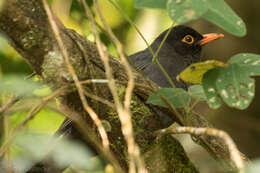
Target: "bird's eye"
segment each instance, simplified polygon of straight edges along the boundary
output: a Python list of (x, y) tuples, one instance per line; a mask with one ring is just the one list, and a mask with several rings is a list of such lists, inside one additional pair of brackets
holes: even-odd
[(187, 44), (193, 44), (194, 42), (194, 37), (190, 35), (186, 35), (182, 40), (182, 42), (186, 43)]

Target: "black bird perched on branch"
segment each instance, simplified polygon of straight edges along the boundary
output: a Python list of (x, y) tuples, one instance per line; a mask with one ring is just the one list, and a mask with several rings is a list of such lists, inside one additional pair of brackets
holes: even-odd
[[(157, 58), (159, 62), (164, 68), (176, 86), (183, 88), (187, 90), (188, 84), (180, 81), (181, 82), (176, 82), (176, 76), (189, 65), (200, 60), (201, 50), (202, 52), (202, 46), (225, 35), (219, 34), (214, 33), (202, 35), (193, 29), (187, 26), (182, 25), (178, 25), (171, 30), (169, 34), (159, 52)], [(171, 87), (169, 82), (159, 67), (153, 61), (152, 63), (153, 56), (148, 47), (146, 49), (140, 52), (134, 54), (130, 56), (130, 57), (139, 69), (143, 71), (148, 77), (150, 79), (162, 87)], [(165, 36), (168, 31), (167, 29), (157, 37), (154, 42), (150, 46), (155, 53)]]
[[(165, 42), (161, 48), (157, 57), (160, 63), (165, 69), (177, 87), (181, 87), (187, 89), (188, 84), (181, 82), (176, 82), (176, 76), (184, 69), (190, 64), (198, 61), (201, 54), (202, 46), (203, 45), (219, 38), (223, 37), (223, 34), (208, 34), (202, 35), (193, 29), (186, 26), (180, 25), (173, 28), (170, 32)], [(131, 56), (130, 57), (139, 68), (153, 81), (162, 87), (172, 87), (168, 81), (159, 68), (156, 64), (152, 62), (153, 55), (151, 53), (148, 48)], [(56, 133), (58, 137), (62, 133), (67, 134), (70, 138), (84, 141), (91, 149), (95, 154), (98, 154), (93, 145), (83, 140), (79, 131), (75, 128), (70, 119), (66, 119), (60, 127)], [(155, 53), (168, 30), (161, 33), (151, 45), (152, 49)], [(38, 163), (31, 168), (27, 173), (44, 172), (45, 168), (44, 164)], [(166, 125), (171, 124), (172, 120), (166, 119), (165, 115), (161, 121), (166, 121), (162, 123)]]

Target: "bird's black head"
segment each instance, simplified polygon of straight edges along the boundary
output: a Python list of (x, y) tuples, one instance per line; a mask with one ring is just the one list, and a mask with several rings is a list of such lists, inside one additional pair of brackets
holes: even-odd
[[(166, 40), (166, 43), (174, 48), (177, 53), (185, 57), (190, 57), (190, 56), (198, 58), (198, 56), (199, 58), (201, 53), (202, 47), (200, 44), (200, 41), (204, 38), (203, 35), (202, 35), (193, 29), (187, 26), (182, 25), (178, 25), (171, 30)], [(163, 32), (157, 39), (162, 41), (168, 30), (167, 30)]]

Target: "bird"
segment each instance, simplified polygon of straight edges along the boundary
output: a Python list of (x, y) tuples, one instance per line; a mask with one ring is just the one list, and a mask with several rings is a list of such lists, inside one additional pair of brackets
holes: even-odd
[[(183, 25), (179, 25), (172, 28), (162, 47), (161, 48), (157, 57), (159, 62), (165, 69), (168, 74), (177, 87), (187, 89), (189, 84), (176, 80), (176, 76), (189, 65), (195, 62), (200, 61), (202, 46), (210, 42), (219, 38), (223, 37), (223, 34), (214, 34), (216, 33), (206, 34), (202, 35), (193, 29), (187, 26)], [(148, 47), (144, 50), (129, 56), (131, 61), (132, 60), (135, 65), (147, 75), (147, 77), (162, 87), (172, 87), (168, 81), (157, 65), (152, 61), (153, 57), (152, 53), (150, 51)], [(77, 139), (83, 142), (90, 148), (94, 155), (98, 155), (98, 153), (93, 145), (87, 141), (84, 141), (79, 132), (74, 126), (71, 120), (67, 117), (54, 135), (57, 136), (62, 133), (69, 136), (73, 139)], [(168, 28), (167, 30), (160, 34), (150, 46), (155, 53), (169, 30)], [(159, 112), (160, 120), (164, 126), (169, 126), (173, 122), (171, 118), (162, 115)], [(42, 163), (36, 163), (27, 173), (35, 172), (33, 170), (43, 170), (43, 166)], [(105, 165), (105, 161), (103, 161), (103, 165)], [(157, 110), (154, 111), (158, 112)]]
[[(177, 75), (192, 63), (199, 62), (201, 58), (202, 47), (206, 44), (224, 36), (223, 34), (214, 33), (206, 34), (201, 34), (192, 28), (184, 25), (177, 25), (171, 29), (157, 56), (158, 61), (163, 67), (172, 80), (176, 87), (186, 89), (191, 85), (182, 81), (177, 81), (176, 78)], [(147, 77), (161, 87), (172, 87), (170, 83), (165, 76), (157, 64), (152, 61), (153, 56), (149, 48), (147, 48), (141, 51), (129, 56), (131, 61), (134, 63), (138, 70), (142, 70)], [(168, 31), (170, 30), (168, 29), (158, 36), (150, 46), (153, 51), (156, 52)]]

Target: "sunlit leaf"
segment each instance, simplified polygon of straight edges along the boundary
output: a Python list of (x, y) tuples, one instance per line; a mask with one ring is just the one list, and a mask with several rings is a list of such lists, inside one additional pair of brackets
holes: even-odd
[(42, 87), (35, 90), (34, 89), (34, 93), (33, 91), (34, 95), (41, 97), (46, 96), (50, 94), (51, 94), (52, 91), (51, 90), (48, 86), (42, 86)]
[(252, 161), (247, 165), (245, 173), (259, 173), (260, 171), (260, 160), (258, 159), (259, 160)]
[[(51, 135), (52, 134), (56, 131), (64, 120), (65, 117), (61, 114), (60, 114), (56, 111), (46, 109), (42, 109), (37, 115), (26, 124), (24, 130), (30, 130), (39, 133), (43, 133)], [(25, 119), (28, 113), (29, 112), (23, 112), (19, 111), (14, 114), (11, 115), (11, 128), (13, 128), (15, 127)], [(22, 108), (25, 106), (33, 106), (39, 103), (40, 102), (36, 102), (33, 100), (29, 99), (25, 101), (24, 100), (16, 105), (17, 109)]]
[(203, 75), (208, 71), (216, 67), (222, 67), (226, 65), (223, 62), (215, 60), (209, 60), (207, 61), (201, 62), (192, 64), (189, 66), (177, 76), (177, 80), (181, 79), (186, 82), (196, 84), (201, 84), (202, 82)]
[(6, 75), (1, 78), (0, 79), (0, 92), (16, 94), (17, 95), (22, 95), (30, 93), (32, 93), (32, 91), (40, 87), (41, 86), (40, 83), (35, 82), (29, 79), (25, 80), (25, 76), (23, 75)]
[(154, 93), (148, 98), (147, 103), (148, 103), (160, 106), (167, 107), (168, 107), (164, 102), (160, 96), (162, 96), (166, 99), (176, 108), (184, 107), (190, 103), (190, 97), (188, 93), (184, 90), (180, 88), (160, 88), (159, 90)]
[(134, 6), (137, 8), (161, 8), (166, 9), (166, 6), (167, 0), (135, 0)]

